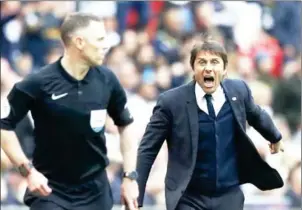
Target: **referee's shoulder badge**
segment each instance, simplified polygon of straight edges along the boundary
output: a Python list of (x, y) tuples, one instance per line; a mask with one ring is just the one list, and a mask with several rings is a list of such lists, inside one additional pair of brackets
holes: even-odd
[(9, 116), (11, 109), (10, 105), (7, 99), (1, 99), (1, 119), (7, 118)]
[(102, 109), (98, 110), (91, 110), (90, 117), (90, 125), (93, 131), (95, 132), (99, 132), (104, 128), (106, 120), (107, 112), (107, 110), (105, 109)]

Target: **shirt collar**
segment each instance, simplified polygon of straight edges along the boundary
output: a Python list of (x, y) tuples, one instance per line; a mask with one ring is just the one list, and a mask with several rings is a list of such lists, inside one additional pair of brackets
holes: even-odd
[(92, 69), (90, 68), (87, 74), (83, 79), (84, 80), (77, 80), (69, 74), (67, 72), (63, 67), (61, 63), (62, 55), (57, 61), (58, 68), (63, 77), (69, 81), (73, 83), (77, 83), (82, 82), (89, 83), (93, 78), (93, 71), (96, 69)]
[[(206, 93), (204, 91), (196, 81), (195, 86), (195, 93), (198, 99), (202, 99), (205, 95)], [(222, 92), (223, 94), (223, 90), (221, 86), (222, 85), (219, 85), (214, 93), (212, 93), (212, 98), (213, 100), (217, 100), (219, 98), (219, 94), (220, 96)]]

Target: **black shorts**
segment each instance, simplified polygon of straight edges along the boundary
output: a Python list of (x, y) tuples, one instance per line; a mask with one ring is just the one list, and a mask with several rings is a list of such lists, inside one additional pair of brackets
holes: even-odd
[(85, 183), (78, 185), (69, 185), (62, 183), (55, 182), (50, 180), (48, 185), (52, 188), (52, 193), (46, 197), (39, 197), (31, 193), (27, 189), (24, 198), (24, 203), (31, 208), (29, 210), (99, 210), (100, 208), (103, 210), (111, 210), (113, 206), (113, 201), (112, 194), (109, 182), (107, 177), (107, 173), (104, 171), (94, 179)]

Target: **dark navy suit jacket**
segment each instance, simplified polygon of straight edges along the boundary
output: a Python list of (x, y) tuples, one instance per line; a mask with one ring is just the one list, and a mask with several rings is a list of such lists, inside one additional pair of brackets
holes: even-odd
[[(138, 151), (137, 170), (139, 174), (138, 183), (140, 192), (139, 199), (139, 205), (142, 206), (146, 183), (149, 175), (150, 170), (159, 151), (164, 141), (167, 140), (168, 150), (168, 161), (167, 172), (165, 180), (165, 193), (167, 210), (174, 210), (180, 198), (184, 192), (192, 176), (195, 167), (198, 145), (199, 128), (198, 119), (198, 111), (194, 88), (195, 83), (194, 81), (182, 86), (168, 91), (159, 96), (158, 101), (139, 147)], [(284, 184), (282, 179), (278, 172), (272, 168), (261, 158), (254, 145), (246, 134), (246, 121), (258, 131), (264, 138), (273, 143), (278, 142), (282, 137), (269, 116), (266, 112), (254, 103), (251, 92), (246, 83), (241, 80), (237, 80), (225, 79), (222, 84), (226, 97), (229, 101), (236, 120), (235, 142), (238, 155), (238, 163), (239, 179), (241, 184), (247, 183), (251, 183), (262, 190), (269, 190), (282, 187)]]

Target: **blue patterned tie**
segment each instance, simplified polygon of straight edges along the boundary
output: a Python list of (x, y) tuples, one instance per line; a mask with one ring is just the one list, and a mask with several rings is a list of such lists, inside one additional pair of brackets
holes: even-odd
[(215, 113), (215, 112), (212, 101), (212, 95), (210, 94), (206, 94), (204, 97), (206, 98), (208, 111), (209, 112), (209, 116), (213, 118), (214, 119), (216, 118)]

